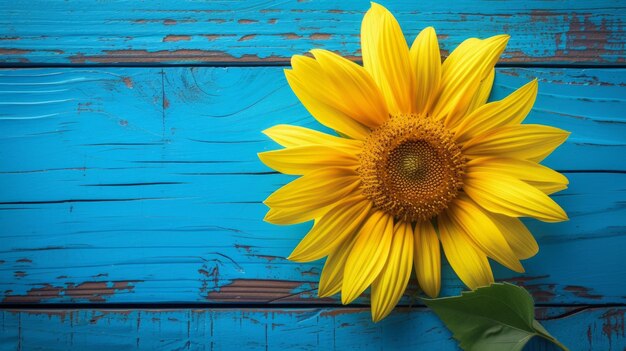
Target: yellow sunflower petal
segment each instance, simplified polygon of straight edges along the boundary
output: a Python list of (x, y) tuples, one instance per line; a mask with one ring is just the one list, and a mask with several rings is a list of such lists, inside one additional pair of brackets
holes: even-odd
[(419, 113), (424, 112), (438, 90), (441, 77), (441, 59), (439, 46), (435, 31), (433, 27), (427, 27), (417, 36), (412, 45), (410, 51), (410, 57), (415, 79), (415, 89), (416, 99), (414, 112)]
[(475, 38), (468, 38), (459, 44), (445, 60), (447, 66), (453, 66), (459, 64), (458, 60), (459, 61), (463, 59), (468, 53), (475, 49), (476, 46), (481, 44), (482, 40)]
[(323, 168), (309, 173), (291, 182), (277, 190), (263, 202), (271, 208), (265, 218), (266, 221), (276, 224), (290, 224), (299, 223), (313, 219), (323, 214), (328, 206), (333, 204), (344, 197), (353, 193), (360, 183), (355, 171), (344, 168)]
[(328, 80), (333, 84), (337, 97), (337, 104), (343, 112), (352, 117), (361, 123), (371, 128), (375, 128), (386, 121), (388, 118), (388, 112), (387, 107), (380, 90), (368, 72), (361, 66), (351, 61), (329, 51), (319, 49), (315, 49), (310, 51), (328, 76), (333, 78)]
[(500, 173), (508, 175), (524, 181), (548, 194), (565, 189), (569, 183), (568, 179), (563, 175), (549, 168), (535, 162), (512, 158), (482, 157), (471, 160), (467, 163), (468, 173), (475, 172), (489, 172)]
[(314, 226), (298, 245), (287, 259), (299, 262), (307, 262), (316, 260), (328, 255), (347, 238), (352, 235), (356, 231), (363, 221), (371, 208), (371, 202), (360, 196), (346, 198), (333, 207), (323, 216), (316, 221)]
[(515, 254), (520, 259), (526, 259), (536, 255), (539, 250), (539, 247), (535, 239), (526, 227), (519, 219), (497, 214), (487, 213), (493, 221), (499, 228)]
[(292, 224), (296, 224), (305, 222), (313, 220), (324, 215), (327, 211), (327, 207), (319, 207), (321, 208), (308, 209), (306, 212), (302, 211), (296, 211), (288, 209), (278, 208), (270, 208), (266, 214), (264, 218), (265, 221), (274, 224), (287, 225)]
[(414, 259), (414, 264), (417, 278), (420, 286), (427, 295), (433, 298), (437, 297), (440, 291), (441, 281), (441, 268), (440, 245), (438, 236), (431, 222), (429, 221), (417, 222), (414, 233), (414, 244), (415, 248)]
[(339, 292), (342, 286), (344, 273), (345, 264), (351, 252), (354, 245), (355, 239), (351, 237), (346, 239), (345, 241), (328, 256), (320, 276), (320, 280), (318, 288), (318, 297), (326, 297), (331, 296)]
[(550, 195), (554, 193), (559, 192), (568, 188), (566, 184), (558, 183), (545, 183), (529, 181), (525, 181), (535, 187), (544, 193), (548, 195)]
[(481, 81), (479, 85), (478, 90), (474, 95), (467, 110), (467, 114), (472, 112), (481, 106), (485, 105), (491, 93), (492, 88), (495, 77), (495, 69), (491, 69), (490, 73)]
[(508, 268), (517, 272), (523, 273), (524, 269), (496, 224), (486, 215), (482, 209), (466, 198), (457, 198), (448, 210), (448, 215), (456, 227), (464, 231), (485, 254)]
[(485, 209), (492, 212), (506, 215), (512, 217), (516, 217), (529, 216), (547, 222), (554, 222), (568, 220), (567, 216), (561, 207), (548, 196), (536, 188), (518, 179), (501, 173), (485, 172), (471, 172), (466, 175), (464, 187), (464, 191), (478, 204)]
[(408, 46), (400, 27), (393, 15), (384, 7), (375, 3), (371, 3), (371, 7), (364, 16), (361, 29), (361, 45), (364, 68), (370, 73), (382, 92), (390, 112), (394, 114), (399, 113), (413, 113), (414, 101), (414, 85), (409, 56)]
[(356, 169), (358, 166), (358, 159), (356, 155), (343, 152), (340, 149), (329, 146), (315, 145), (307, 145), (259, 153), (258, 156), (262, 162), (271, 168), (284, 174), (301, 175), (325, 167), (346, 167)]
[(372, 318), (374, 322), (378, 322), (388, 315), (398, 303), (405, 291), (411, 274), (413, 261), (413, 231), (410, 223), (401, 221), (395, 225), (392, 242), (386, 264), (376, 279), (372, 284), (371, 295), (371, 308)]
[(463, 283), (472, 289), (488, 285), (494, 282), (493, 275), (486, 256), (467, 235), (464, 231), (453, 223), (446, 214), (441, 214), (438, 223), (439, 224), (440, 238), (446, 257), (451, 266)]
[(457, 142), (463, 142), (493, 129), (508, 125), (513, 125), (521, 123), (530, 111), (536, 98), (538, 86), (536, 78), (517, 90), (502, 100), (484, 105), (465, 117), (455, 129)]
[(368, 127), (360, 123), (351, 115), (345, 113), (340, 102), (342, 98), (350, 98), (333, 89), (329, 78), (319, 63), (312, 58), (296, 55), (291, 60), (293, 70), (285, 70), (285, 74), (288, 82), (293, 91), (312, 116), (322, 124), (352, 138), (361, 140), (365, 138), (369, 131)]
[(377, 211), (372, 213), (368, 219), (363, 225), (357, 235), (356, 241), (348, 258), (346, 263), (342, 288), (342, 303), (347, 304), (351, 302), (359, 296), (377, 277), (382, 270), (387, 260), (393, 236), (393, 218), (381, 211)]
[(298, 126), (290, 125), (277, 125), (263, 131), (267, 136), (280, 145), (286, 147), (292, 147), (314, 145), (324, 145), (338, 148), (345, 152), (357, 153), (361, 150), (363, 142), (358, 140), (344, 138), (331, 135), (314, 130)]
[(483, 40), (470, 40), (469, 44), (461, 45), (444, 62), (442, 66), (442, 78), (437, 102), (431, 111), (433, 115), (444, 120), (447, 127), (452, 128), (457, 124), (468, 109), (470, 104), (482, 81), (488, 76), (507, 44), (509, 35), (499, 35)]
[(557, 128), (541, 125), (515, 125), (501, 127), (471, 139), (463, 145), (463, 151), (465, 155), (474, 157), (485, 156), (509, 157), (525, 159), (539, 162), (549, 155), (553, 151), (566, 140), (570, 133)]

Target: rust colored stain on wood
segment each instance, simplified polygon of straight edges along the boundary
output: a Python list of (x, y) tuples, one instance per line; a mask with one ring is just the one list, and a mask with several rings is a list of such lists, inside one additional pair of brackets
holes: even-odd
[[(181, 49), (179, 50), (161, 50), (157, 51), (137, 50), (105, 50), (104, 54), (96, 55), (87, 55), (80, 53), (69, 57), (70, 61), (75, 64), (94, 63), (158, 63), (185, 62), (189, 61), (200, 62), (222, 63), (226, 62), (233, 63), (270, 63), (287, 64), (291, 61), (289, 57), (285, 57), (273, 55), (266, 57), (248, 54), (237, 57), (230, 54), (224, 51), (218, 50)], [(505, 51), (506, 56), (499, 62), (529, 62), (530, 60), (525, 54), (520, 51)], [(284, 33), (279, 35), (286, 39), (293, 40), (302, 38), (294, 33)], [(550, 62), (557, 62), (562, 60), (564, 56), (558, 53), (554, 56), (544, 58)], [(594, 57), (589, 57), (579, 56), (576, 61), (583, 62), (598, 62)], [(356, 62), (361, 62), (362, 58), (359, 56), (348, 55), (343, 57)], [(210, 41), (226, 35), (201, 35)], [(245, 41), (253, 39), (255, 35), (245, 35), (237, 41)], [(443, 60), (450, 54), (445, 50), (441, 50)], [(621, 58), (616, 61), (620, 63), (626, 62), (626, 59)]]
[(233, 302), (242, 301), (266, 303), (278, 300), (285, 301), (297, 301), (301, 300), (299, 293), (294, 293), (294, 290), (305, 284), (310, 283), (295, 281), (267, 280), (248, 279), (236, 279), (229, 284), (221, 287), (216, 291), (209, 292), (206, 297), (207, 300), (218, 302)]
[[(197, 272), (203, 276), (201, 279), (202, 284), (200, 290), (201, 296), (206, 297), (209, 292), (213, 289), (217, 289), (219, 286), (219, 265), (215, 265), (214, 267), (210, 267), (206, 264), (203, 264), (202, 267)], [(212, 288), (208, 288), (210, 283), (212, 283)]]
[(563, 13), (557, 13), (553, 11), (545, 10), (540, 10), (534, 9), (536, 10), (531, 10), (530, 13), (531, 22), (548, 22), (548, 18), (550, 17), (554, 17), (559, 15), (563, 15)]
[(271, 56), (261, 58), (255, 55), (244, 55), (236, 57), (223, 51), (213, 50), (202, 50), (194, 49), (192, 50), (176, 50), (172, 51), (166, 50), (157, 51), (137, 50), (115, 50), (105, 51), (103, 55), (90, 55), (78, 54), (70, 57), (70, 61), (77, 64), (90, 63), (120, 63), (151, 62), (203, 61), (212, 62), (235, 62), (239, 63), (254, 62), (288, 63), (290, 59), (285, 57)]
[(141, 282), (136, 280), (129, 280), (127, 281), (95, 282), (86, 282), (76, 285), (73, 283), (66, 283), (65, 286), (54, 286), (46, 284), (42, 287), (30, 289), (25, 295), (17, 295), (7, 296), (1, 301), (4, 303), (41, 303), (47, 300), (68, 297), (74, 300), (87, 300), (90, 302), (104, 302), (109, 297), (121, 291), (131, 292), (134, 288), (134, 283)]
[(238, 23), (241, 24), (251, 24), (259, 22), (258, 20), (242, 19), (238, 20)]
[(185, 41), (189, 41), (191, 40), (191, 36), (189, 35), (167, 35), (161, 40), (164, 42), (172, 42)]
[(602, 295), (593, 294), (589, 294), (592, 289), (581, 286), (567, 286), (563, 289), (566, 291), (571, 292), (576, 296), (584, 298), (592, 299), (596, 299), (597, 300), (602, 299)]
[(199, 36), (206, 38), (209, 41), (214, 41), (220, 38), (232, 37), (237, 36), (234, 34), (203, 34)]
[[(611, 46), (621, 45), (615, 42), (611, 43), (610, 37), (614, 34), (608, 27), (622, 27), (622, 22), (618, 20), (614, 21), (608, 21), (604, 18), (599, 25), (592, 21), (593, 13), (575, 13), (569, 14), (561, 12), (556, 12), (544, 10), (532, 10), (530, 16), (532, 22), (538, 22), (547, 23), (551, 21), (558, 21), (561, 16), (565, 22), (569, 22), (569, 27), (567, 31), (563, 33), (556, 33), (554, 37), (556, 49), (552, 57), (546, 57), (546, 61), (558, 61), (569, 55), (574, 51), (583, 51), (593, 55), (576, 55), (576, 61), (581, 62), (591, 62), (593, 63), (602, 62), (602, 55), (612, 55)], [(516, 61), (520, 61), (529, 60), (521, 50), (515, 51), (507, 51), (506, 54), (510, 55)], [(618, 58), (617, 63), (624, 63), (624, 58)], [(561, 48), (564, 44), (565, 48)]]
[(215, 34), (203, 34), (205, 35), (200, 35), (205, 38), (209, 41), (214, 41), (218, 39), (221, 35)]
[(248, 34), (250, 35), (245, 35), (238, 39), (238, 41), (245, 41), (250, 40), (255, 38), (257, 36), (254, 34)]
[(310, 35), (309, 38), (313, 40), (326, 40), (331, 38), (331, 34), (325, 33), (314, 33)]
[(295, 33), (285, 33), (280, 35), (286, 39), (293, 40), (302, 38), (301, 37), (301, 36)]
[(248, 245), (234, 244), (236, 245), (234, 245), (236, 249), (243, 249), (245, 252), (250, 253), (251, 253), (252, 249), (252, 246)]
[(19, 295), (7, 296), (3, 299), (2, 303), (39, 303), (49, 299), (57, 298), (61, 296), (61, 292), (63, 291), (63, 287), (57, 287), (47, 284), (40, 288), (33, 288), (28, 291), (25, 295)]
[(129, 77), (124, 77), (123, 80), (124, 84), (130, 89), (134, 88), (133, 87), (133, 82), (131, 78)]
[(184, 23), (194, 23), (198, 21), (194, 19), (177, 20), (169, 19), (161, 20), (163, 19), (136, 19), (138, 20), (133, 20), (132, 23), (139, 24), (158, 23), (162, 23), (165, 25), (169, 26), (171, 25), (175, 25), (181, 22)]
[(256, 255), (256, 257), (267, 260), (269, 262), (271, 262), (277, 259), (284, 260), (284, 257), (275, 256), (267, 255)]
[[(608, 39), (612, 32), (608, 29), (606, 20), (602, 20), (601, 24), (599, 25), (594, 24), (591, 20), (592, 14), (588, 13), (580, 15), (582, 19), (575, 13), (573, 14), (568, 33), (568, 38), (573, 38), (567, 42), (569, 42), (570, 46), (587, 48), (602, 55), (610, 53), (605, 49), (610, 44)], [(622, 25), (618, 21), (617, 25)], [(585, 33), (585, 35), (581, 35), (581, 33)]]
[(32, 50), (16, 49), (8, 48), (10, 49), (0, 49), (0, 55), (16, 55), (27, 54), (32, 52)]
[(617, 336), (624, 337), (625, 335), (625, 310), (612, 309), (603, 314), (602, 317), (604, 320), (602, 327), (603, 334), (608, 338), (610, 345), (612, 342), (613, 333)]
[[(334, 309), (326, 310), (320, 313), (320, 316), (327, 316), (334, 317), (349, 314), (360, 313), (363, 311), (359, 308), (355, 308), (353, 309)], [(346, 327), (350, 325), (351, 324), (344, 323), (339, 327)], [(397, 311), (400, 311), (404, 312), (404, 308), (397, 308)]]

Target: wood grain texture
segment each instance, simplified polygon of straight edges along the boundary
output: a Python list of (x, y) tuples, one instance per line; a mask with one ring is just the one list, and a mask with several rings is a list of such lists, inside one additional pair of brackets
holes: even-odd
[[(260, 201), (294, 177), (276, 174), (259, 162), (255, 153), (277, 147), (259, 132), (281, 122), (322, 129), (304, 110), (286, 84), (280, 68), (181, 68), (21, 69), (0, 71), (0, 268), (0, 301), (7, 303), (105, 302), (336, 303), (336, 299), (316, 299), (316, 288), (322, 263), (297, 264), (284, 260), (310, 225), (281, 227), (262, 222), (266, 209)], [(626, 122), (624, 108), (626, 71), (618, 69), (537, 69), (499, 68), (492, 99), (499, 99), (536, 76), (540, 81), (540, 95), (527, 122), (553, 125), (573, 132), (567, 143), (546, 160), (546, 164), (564, 172), (571, 181), (570, 189), (554, 197), (570, 215), (570, 222), (551, 224), (527, 221), (540, 242), (541, 253), (524, 263), (528, 273), (521, 276), (496, 265), (496, 278), (513, 280), (527, 287), (539, 303), (591, 304), (596, 303), (624, 303), (626, 287), (626, 267), (623, 263), (626, 165)], [(446, 264), (444, 268), (444, 296), (459, 292), (461, 285)]]
[[(359, 41), (360, 22), (369, 5), (367, 1), (223, 1), (117, 1), (104, 3), (93, 0), (80, 2), (39, 0), (31, 1), (0, 0), (0, 61), (6, 64), (30, 65), (55, 64), (179, 63), (243, 64), (258, 63), (286, 63), (293, 54), (301, 54), (315, 47), (327, 49), (356, 58), (360, 57)], [(445, 55), (467, 37), (486, 37), (507, 32), (513, 36), (503, 57), (504, 62), (539, 64), (553, 63), (622, 64), (626, 61), (624, 50), (624, 26), (626, 22), (626, 4), (621, 0), (573, 1), (529, 0), (525, 1), (485, 0), (458, 1), (448, 0), (432, 0), (413, 2), (395, 0), (383, 2), (398, 18), (410, 43), (419, 31), (426, 26), (436, 26)]]
[[(269, 309), (201, 309), (81, 310), (16, 310), (0, 311), (0, 350), (177, 350), (399, 350), (456, 350), (456, 343), (449, 332), (432, 312), (423, 308), (401, 308), (380, 323), (372, 324), (369, 310), (364, 308), (329, 309), (325, 308)], [(622, 351), (626, 346), (624, 323), (625, 308), (601, 307), (554, 308), (538, 308), (536, 312), (542, 324), (573, 351), (593, 350)], [(525, 349), (531, 351), (558, 350), (542, 340), (534, 338)]]

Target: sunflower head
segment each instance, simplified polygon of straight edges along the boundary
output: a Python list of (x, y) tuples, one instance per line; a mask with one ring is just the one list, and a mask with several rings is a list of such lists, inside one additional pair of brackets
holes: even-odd
[(363, 20), (361, 31), (363, 67), (326, 50), (312, 49), (312, 57), (294, 56), (285, 75), (294, 93), (317, 121), (338, 133), (332, 135), (296, 126), (280, 125), (264, 131), (268, 136), (286, 148), (258, 154), (264, 163), (278, 171), (301, 176), (270, 195), (264, 203), (270, 208), (265, 220), (278, 224), (293, 224), (314, 220), (314, 225), (289, 257), (295, 261), (310, 261), (327, 257), (320, 279), (319, 296), (328, 296), (341, 292), (342, 303), (350, 303), (371, 285), (372, 318), (377, 321), (389, 314), (404, 292), (413, 270), (423, 291), (432, 298), (439, 294), (441, 278), (441, 246), (450, 265), (465, 284), (472, 289), (494, 282), (488, 257), (517, 272), (524, 272), (520, 261), (536, 254), (539, 246), (519, 218), (530, 217), (549, 222), (567, 220), (566, 213), (548, 196), (567, 187), (568, 181), (564, 176), (539, 163), (567, 138), (568, 133), (552, 127), (522, 123), (534, 103), (537, 93), (537, 81), (533, 80), (499, 101), (487, 103), (495, 75), (494, 66), (506, 46), (508, 35), (499, 35), (485, 39), (470, 38), (459, 45), (442, 64), (435, 30), (429, 27), (423, 30), (409, 47), (395, 18), (383, 6), (373, 3)]
[(444, 210), (457, 195), (462, 186), (462, 182), (465, 165), (465, 160), (458, 145), (454, 141), (452, 133), (445, 129), (442, 123), (426, 118), (410, 114), (401, 114), (392, 117), (371, 132), (365, 141), (359, 159), (359, 167), (357, 171), (361, 179), (361, 187), (363, 195), (373, 202), (374, 206), (392, 215), (397, 219), (411, 222), (429, 220)]

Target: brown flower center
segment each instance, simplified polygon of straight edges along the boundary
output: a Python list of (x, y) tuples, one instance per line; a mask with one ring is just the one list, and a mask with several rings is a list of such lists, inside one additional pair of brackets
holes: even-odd
[(416, 221), (427, 220), (441, 213), (457, 195), (462, 186), (462, 181), (465, 165), (465, 160), (459, 147), (455, 144), (453, 135), (440, 124), (429, 119), (415, 114), (404, 114), (391, 117), (388, 121), (374, 130), (367, 139), (360, 157), (360, 165), (358, 172), (362, 180), (362, 190), (365, 196), (371, 200), (375, 207), (403, 220)]

